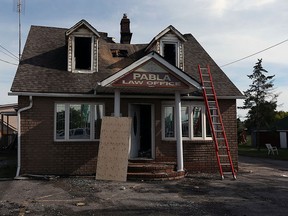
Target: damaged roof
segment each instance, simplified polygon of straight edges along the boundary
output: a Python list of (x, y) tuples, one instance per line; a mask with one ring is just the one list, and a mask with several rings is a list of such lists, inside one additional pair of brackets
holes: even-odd
[[(98, 72), (90, 73), (75, 73), (67, 71), (67, 55), (68, 51), (66, 34), (69, 29), (63, 28), (36, 26), (31, 26), (23, 52), (23, 54), (14, 79), (11, 89), (12, 92), (47, 93), (88, 94), (93, 92), (99, 82), (133, 63), (148, 54), (145, 50), (150, 44), (120, 44), (115, 42), (103, 32), (96, 32), (100, 35), (99, 43)], [(200, 82), (198, 71), (198, 64), (204, 67), (209, 64), (213, 79), (216, 92), (218, 96), (229, 96), (237, 98), (242, 97), (242, 94), (215, 62), (191, 34), (183, 34), (184, 56), (184, 72), (190, 76), (196, 81)], [(112, 50), (126, 50), (127, 52), (124, 57), (113, 56)]]

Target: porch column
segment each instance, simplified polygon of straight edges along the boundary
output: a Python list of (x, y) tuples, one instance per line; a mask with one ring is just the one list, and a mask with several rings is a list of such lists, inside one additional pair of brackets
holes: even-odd
[(116, 117), (120, 117), (120, 91), (119, 89), (115, 89), (114, 94), (114, 116)]
[(176, 123), (176, 131), (177, 149), (177, 171), (184, 171), (183, 158), (183, 150), (182, 133), (182, 129), (181, 112), (181, 103), (180, 92), (176, 91), (178, 92), (175, 92), (175, 113), (176, 119), (175, 117)]

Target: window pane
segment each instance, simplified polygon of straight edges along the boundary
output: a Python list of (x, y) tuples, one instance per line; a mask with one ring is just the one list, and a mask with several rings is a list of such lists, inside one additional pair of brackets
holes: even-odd
[(72, 139), (90, 139), (90, 105), (86, 104), (73, 104), (75, 105), (70, 105), (70, 113), (69, 132), (69, 138)]
[(95, 105), (95, 114), (94, 125), (95, 129), (94, 136), (95, 139), (100, 139), (101, 124), (103, 115), (103, 105)]
[(165, 130), (165, 137), (174, 137), (174, 108), (172, 107), (164, 107), (164, 112), (165, 128), (164, 126)]
[(200, 107), (193, 107), (193, 136), (196, 137), (202, 137), (202, 108)]
[[(206, 137), (212, 137), (211, 129), (210, 124), (207, 113), (206, 116)], [(213, 115), (213, 110), (210, 110), (211, 115)], [(213, 120), (213, 116), (212, 119), (213, 123), (214, 121)]]
[(56, 107), (56, 139), (65, 139), (65, 105), (63, 104), (57, 104)]
[(189, 107), (187, 106), (183, 107), (181, 107), (181, 111), (182, 127), (182, 137), (189, 137)]

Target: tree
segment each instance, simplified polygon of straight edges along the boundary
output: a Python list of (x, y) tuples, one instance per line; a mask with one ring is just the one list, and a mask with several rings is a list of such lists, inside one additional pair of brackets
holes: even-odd
[(262, 59), (258, 59), (258, 61), (253, 68), (253, 73), (246, 76), (253, 81), (251, 85), (249, 85), (250, 88), (244, 92), (246, 98), (242, 107), (238, 107), (244, 109), (249, 109), (246, 118), (245, 125), (249, 131), (254, 130), (266, 128), (270, 125), (275, 121), (275, 117), (277, 105), (277, 99), (278, 95), (273, 93), (273, 79), (275, 75), (267, 76), (263, 73), (267, 73), (269, 72), (262, 67)]

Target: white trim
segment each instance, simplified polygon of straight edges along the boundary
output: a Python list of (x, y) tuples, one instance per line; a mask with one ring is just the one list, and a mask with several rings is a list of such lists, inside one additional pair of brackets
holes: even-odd
[[(114, 96), (113, 94), (109, 95), (93, 94), (83, 94), (63, 93), (46, 93), (28, 92), (8, 92), (8, 96), (29, 96), (48, 97), (70, 97), (77, 98), (75, 97), (90, 98), (113, 98)], [(149, 98), (153, 99), (157, 98), (168, 99), (174, 99), (174, 96), (160, 95), (142, 95), (138, 94), (140, 95), (123, 95), (120, 97), (125, 98), (140, 98), (138, 97), (145, 98)], [(245, 99), (245, 96), (217, 96), (218, 99)], [(203, 96), (181, 96), (181, 99), (186, 99), (191, 100), (195, 99), (196, 100), (203, 100)]]
[[(207, 141), (212, 140), (212, 137), (207, 136), (206, 126), (208, 125), (205, 125), (210, 123), (206, 121), (206, 108), (204, 102), (196, 101), (189, 102), (187, 101), (181, 101), (181, 108), (187, 106), (189, 107), (189, 137), (183, 137), (182, 135), (182, 140), (187, 141)], [(161, 138), (162, 136), (162, 140), (167, 141), (174, 141), (178, 139), (176, 137), (177, 133), (177, 129), (176, 131), (177, 126), (176, 121), (176, 111), (175, 102), (173, 105), (173, 101), (163, 101), (161, 107), (161, 123), (163, 128)], [(173, 116), (174, 114), (174, 137), (165, 137), (165, 128), (164, 107), (173, 107), (174, 111)], [(192, 108), (196, 106), (201, 107), (201, 112), (202, 112), (201, 116), (202, 126), (202, 137), (194, 137), (193, 128), (193, 124), (192, 126), (193, 120), (193, 110)], [(182, 119), (181, 121), (181, 127), (182, 125)]]
[[(151, 109), (151, 158), (154, 159), (155, 159), (156, 150), (155, 141), (155, 105), (150, 103), (135, 103), (131, 102), (133, 103), (128, 103), (128, 116), (132, 118), (133, 118), (131, 110), (131, 105), (150, 105)], [(132, 141), (131, 144), (132, 146)], [(130, 153), (130, 150), (129, 151)]]
[(65, 34), (67, 35), (65, 36), (68, 36), (74, 32), (75, 30), (79, 28), (83, 25), (84, 25), (94, 34), (98, 37), (100, 37), (100, 35), (96, 29), (85, 20), (83, 19), (81, 20), (68, 30), (67, 30)]
[(20, 173), (21, 165), (21, 112), (31, 109), (33, 105), (33, 100), (32, 96), (29, 96), (29, 105), (18, 110), (17, 113), (17, 121), (18, 131), (17, 135), (18, 141), (17, 139), (18, 144), (17, 149), (17, 165), (16, 178), (19, 177)]
[(145, 50), (146, 51), (150, 49), (153, 44), (167, 33), (170, 31), (171, 31), (179, 38), (184, 42), (186, 42), (186, 40), (183, 36), (176, 28), (171, 25), (169, 26), (163, 30), (157, 35), (153, 38), (151, 42), (150, 42)]
[(171, 44), (175, 45), (175, 64), (178, 68), (180, 64), (180, 60), (179, 53), (180, 53), (179, 48), (180, 44), (179, 46), (179, 41), (164, 39), (166, 40), (160, 40), (160, 55), (164, 57), (162, 58), (165, 58), (164, 53), (164, 46), (167, 44)]
[(120, 117), (120, 112), (121, 114), (120, 109), (120, 91), (119, 89), (115, 89), (114, 94), (114, 116), (116, 117)]
[[(54, 142), (75, 142), (82, 141), (86, 142), (93, 141), (99, 141), (99, 139), (95, 139), (94, 136), (95, 129), (94, 125), (95, 115), (95, 105), (101, 105), (103, 106), (103, 110), (102, 117), (104, 117), (105, 113), (105, 104), (103, 103), (93, 103), (76, 101), (66, 102), (64, 102), (58, 101), (54, 103)], [(72, 105), (73, 104), (80, 105), (85, 104), (90, 105), (90, 138), (88, 139), (70, 139), (69, 136), (69, 132), (70, 112), (70, 105)], [(57, 139), (56, 133), (57, 121), (57, 105), (64, 105), (65, 107), (65, 132), (64, 139)]]
[(167, 68), (174, 73), (183, 80), (187, 81), (186, 82), (200, 90), (201, 89), (201, 85), (196, 81), (192, 79), (192, 78), (176, 67), (167, 62), (167, 61), (160, 56), (154, 52), (152, 52), (147, 55), (123, 69), (109, 77), (103, 80), (100, 84), (102, 86), (108, 86), (114, 81), (121, 77), (127, 73), (143, 64), (153, 58), (154, 59), (163, 65)]
[(175, 110), (176, 134), (177, 152), (177, 171), (184, 171), (183, 154), (183, 149), (182, 132), (182, 127), (181, 108), (181, 99), (180, 94), (179, 92), (175, 92)]
[(143, 57), (130, 65), (116, 73), (102, 81), (100, 84), (102, 86), (106, 86), (110, 84), (112, 82), (118, 78), (119, 78), (130, 71), (142, 64), (146, 62), (152, 58), (151, 56), (147, 55)]
[[(91, 35), (80, 34), (78, 35), (73, 35), (71, 36), (72, 42), (72, 73), (91, 73), (95, 72), (94, 67), (94, 44), (95, 36)], [(90, 49), (91, 47), (90, 60), (90, 70), (84, 69), (77, 69), (76, 66), (76, 60), (77, 62), (75, 55), (75, 40), (76, 36), (78, 38), (90, 38), (91, 40)], [(96, 55), (98, 56), (98, 50)]]

